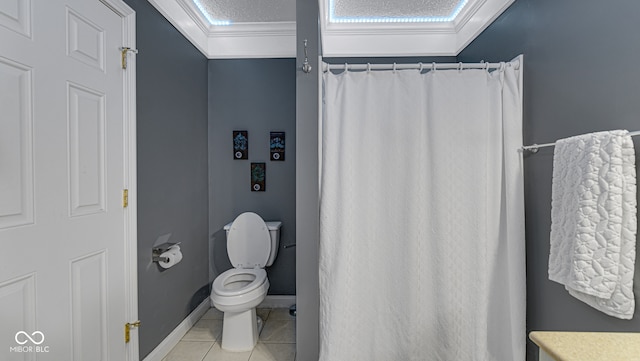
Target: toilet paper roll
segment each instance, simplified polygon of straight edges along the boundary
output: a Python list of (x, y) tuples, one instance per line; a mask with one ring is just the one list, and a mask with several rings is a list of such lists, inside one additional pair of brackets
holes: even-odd
[(175, 246), (173, 252), (175, 255), (175, 262), (178, 263), (182, 260), (183, 256), (183, 255), (179, 247), (180, 246)]
[(160, 257), (166, 259), (166, 261), (162, 261), (162, 260), (158, 262), (161, 267), (166, 269), (171, 267), (175, 265), (181, 261), (183, 256), (180, 250), (179, 246), (176, 248), (172, 247), (160, 255)]
[(170, 247), (169, 250), (174, 252), (176, 256), (176, 263), (180, 262), (181, 261), (183, 256), (179, 245), (177, 244)]

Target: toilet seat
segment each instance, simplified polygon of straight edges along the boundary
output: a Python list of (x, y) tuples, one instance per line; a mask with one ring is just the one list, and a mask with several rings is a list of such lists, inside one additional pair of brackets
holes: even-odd
[[(214, 281), (212, 286), (213, 292), (220, 296), (228, 297), (246, 294), (263, 285), (267, 279), (267, 272), (263, 269), (244, 269), (234, 268), (226, 271), (219, 275)], [(236, 285), (241, 282), (249, 282), (241, 286)]]

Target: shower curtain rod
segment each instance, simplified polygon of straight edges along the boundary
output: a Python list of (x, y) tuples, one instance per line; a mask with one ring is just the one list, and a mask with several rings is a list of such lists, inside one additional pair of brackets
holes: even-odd
[(426, 70), (449, 69), (499, 69), (505, 66), (514, 66), (517, 71), (521, 65), (518, 59), (510, 62), (492, 63), (483, 62), (479, 63), (434, 63), (421, 63), (399, 64), (395, 63), (387, 64), (375, 64), (367, 63), (351, 64), (347, 63), (337, 64), (335, 63), (331, 64), (323, 62), (323, 73), (332, 70), (400, 70), (407, 69)]
[[(533, 144), (528, 146), (524, 146), (519, 149), (520, 152), (526, 151), (530, 151), (532, 153), (537, 153), (539, 149), (539, 148), (555, 146), (555, 142), (551, 143), (539, 144)], [(640, 131), (636, 131), (632, 132), (629, 132), (628, 136), (635, 136), (640, 135)]]

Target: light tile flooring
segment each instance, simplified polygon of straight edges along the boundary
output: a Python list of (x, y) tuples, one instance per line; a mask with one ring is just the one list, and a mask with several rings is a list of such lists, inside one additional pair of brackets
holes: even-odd
[(295, 318), (289, 315), (289, 309), (257, 309), (257, 314), (265, 321), (264, 326), (259, 336), (259, 342), (252, 351), (244, 352), (228, 352), (220, 348), (222, 332), (222, 325), (223, 313), (212, 307), (187, 333), (162, 361), (295, 361), (296, 348), (295, 339)]

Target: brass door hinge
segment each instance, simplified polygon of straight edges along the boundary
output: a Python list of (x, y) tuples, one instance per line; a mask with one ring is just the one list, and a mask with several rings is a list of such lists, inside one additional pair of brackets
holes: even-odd
[(124, 189), (123, 192), (123, 208), (126, 208), (128, 205), (128, 189)]
[(138, 50), (130, 48), (131, 47), (122, 47), (120, 48), (121, 54), (121, 63), (122, 69), (126, 69), (127, 67), (127, 54), (128, 52), (132, 52), (136, 54), (138, 53)]
[(141, 323), (139, 320), (132, 323), (126, 323), (125, 326), (125, 343), (129, 343), (130, 341), (130, 329), (133, 327), (137, 328), (140, 327)]

